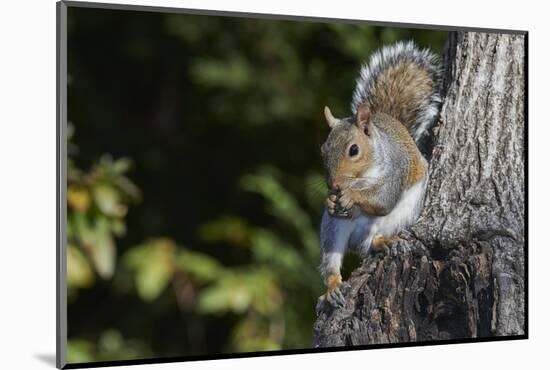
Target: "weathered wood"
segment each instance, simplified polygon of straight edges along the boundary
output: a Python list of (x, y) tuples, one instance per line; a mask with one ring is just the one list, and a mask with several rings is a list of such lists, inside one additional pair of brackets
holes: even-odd
[(320, 347), (514, 335), (524, 333), (524, 241), (524, 37), (520, 35), (505, 35), (481, 33), (451, 33), (447, 47), (442, 93), (445, 97), (439, 126), (434, 129), (431, 152), (430, 178), (424, 210), (417, 224), (400, 234), (403, 239), (394, 246), (396, 252), (388, 256), (372, 256), (367, 258), (341, 287), (347, 302), (345, 308), (335, 309), (324, 303), (314, 326), (313, 346)]

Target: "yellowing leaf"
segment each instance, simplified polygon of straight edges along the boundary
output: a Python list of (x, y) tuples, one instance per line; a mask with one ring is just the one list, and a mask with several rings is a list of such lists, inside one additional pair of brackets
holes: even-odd
[(90, 195), (87, 189), (83, 187), (69, 186), (67, 192), (67, 202), (70, 207), (76, 210), (84, 212), (89, 208), (91, 202)]

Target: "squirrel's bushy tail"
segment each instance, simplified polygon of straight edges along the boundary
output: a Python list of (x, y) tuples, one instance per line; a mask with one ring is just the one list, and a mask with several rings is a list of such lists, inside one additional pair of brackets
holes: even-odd
[(372, 55), (369, 61), (362, 66), (353, 96), (351, 109), (354, 115), (362, 103), (366, 102), (373, 113), (386, 113), (396, 118), (406, 126), (414, 139), (418, 143), (437, 120), (442, 100), (438, 92), (441, 75), (440, 67), (437, 56), (428, 49), (420, 49), (410, 40), (409, 42), (398, 42), (392, 45), (384, 47)]

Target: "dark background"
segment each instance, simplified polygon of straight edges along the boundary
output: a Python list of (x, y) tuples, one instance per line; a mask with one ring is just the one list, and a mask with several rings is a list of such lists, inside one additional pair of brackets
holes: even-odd
[[(68, 112), (71, 135), (69, 141), (68, 221), (69, 225), (68, 286), (69, 362), (203, 354), (310, 347), (315, 301), (323, 292), (322, 281), (316, 270), (319, 262), (317, 228), (324, 201), (324, 182), (318, 149), (328, 131), (321, 109), (328, 104), (336, 116), (347, 116), (355, 79), (361, 64), (377, 48), (393, 41), (410, 39), (441, 54), (447, 36), (445, 32), (353, 25), (90, 9), (68, 7)], [(348, 258), (347, 271), (358, 262)]]

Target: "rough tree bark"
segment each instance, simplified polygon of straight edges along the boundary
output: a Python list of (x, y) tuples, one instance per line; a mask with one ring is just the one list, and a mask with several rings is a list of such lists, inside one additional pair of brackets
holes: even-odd
[(524, 335), (524, 283), (524, 57), (524, 36), (481, 33), (450, 33), (446, 52), (442, 93), (445, 98), (439, 125), (434, 129), (431, 152), (430, 178), (424, 210), (417, 224), (402, 233), (402, 240), (393, 246), (399, 253), (386, 256), (372, 256), (367, 258), (341, 287), (347, 302), (344, 308), (334, 309), (325, 303), (314, 325), (313, 347), (325, 347), (513, 335)]

